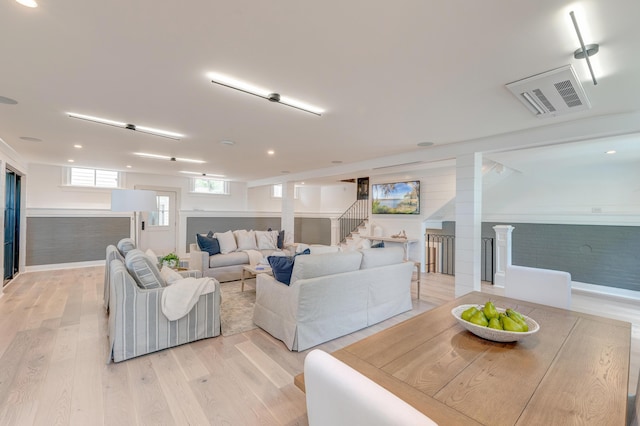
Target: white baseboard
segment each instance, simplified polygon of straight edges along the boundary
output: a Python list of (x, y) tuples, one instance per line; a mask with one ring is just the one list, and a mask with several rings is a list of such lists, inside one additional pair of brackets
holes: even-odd
[(100, 266), (104, 266), (105, 262), (104, 260), (98, 260), (96, 261), (90, 261), (69, 263), (40, 265), (28, 266), (25, 267), (25, 272), (33, 272), (53, 270), (66, 269), (78, 268)]
[(572, 290), (579, 293), (592, 294), (608, 297), (629, 300), (636, 300), (640, 301), (640, 292), (631, 290), (610, 287), (572, 281)]

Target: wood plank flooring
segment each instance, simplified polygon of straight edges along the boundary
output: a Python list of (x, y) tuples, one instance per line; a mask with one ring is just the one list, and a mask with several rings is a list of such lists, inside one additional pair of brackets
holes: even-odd
[[(107, 316), (102, 305), (103, 267), (25, 273), (20, 275), (4, 288), (5, 295), (0, 300), (0, 425), (140, 425), (149, 424), (202, 425), (307, 425), (304, 394), (293, 385), (293, 377), (302, 371), (306, 352), (291, 352), (279, 341), (259, 329), (232, 336), (207, 339), (116, 364), (107, 364)], [(414, 300), (414, 309), (384, 322), (321, 345), (317, 348), (331, 352), (454, 298), (453, 277), (439, 274), (422, 274), (421, 300)], [(573, 306), (576, 310), (633, 322), (630, 387), (635, 392), (640, 364), (640, 311), (637, 303), (573, 293)], [(483, 283), (483, 292), (501, 294), (501, 289)], [(248, 286), (252, 289), (255, 281), (249, 279)]]

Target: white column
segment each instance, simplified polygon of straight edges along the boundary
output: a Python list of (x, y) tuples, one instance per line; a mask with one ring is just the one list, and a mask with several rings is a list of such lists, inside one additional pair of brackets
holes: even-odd
[(339, 220), (336, 218), (331, 218), (331, 244), (332, 246), (337, 245), (339, 245), (340, 241), (339, 240), (340, 231)]
[(481, 291), (481, 239), (482, 187), (482, 153), (474, 153), (456, 157), (456, 211), (455, 256), (455, 297), (461, 296), (472, 291)]
[(281, 229), (285, 231), (285, 239), (286, 243), (292, 243), (296, 240), (294, 239), (295, 219), (295, 187), (294, 182), (282, 182), (282, 196), (281, 219)]
[(511, 235), (514, 227), (509, 225), (498, 225), (493, 227), (496, 234), (496, 272), (494, 276), (494, 286), (504, 288), (506, 267), (512, 264), (512, 242)]

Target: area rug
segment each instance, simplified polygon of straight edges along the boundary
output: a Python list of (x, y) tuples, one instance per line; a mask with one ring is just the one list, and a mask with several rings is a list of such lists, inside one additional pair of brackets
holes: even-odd
[(228, 336), (240, 333), (257, 328), (252, 319), (256, 295), (255, 288), (255, 280), (246, 280), (245, 285), (244, 292), (241, 292), (241, 281), (236, 281), (221, 283), (221, 323), (223, 336)]

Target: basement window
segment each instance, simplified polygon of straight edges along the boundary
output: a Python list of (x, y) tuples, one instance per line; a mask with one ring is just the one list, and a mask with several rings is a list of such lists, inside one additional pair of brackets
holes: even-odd
[[(283, 191), (282, 184), (275, 184), (273, 185), (272, 186), (272, 195), (271, 193), (272, 198), (282, 198), (283, 196)], [(299, 199), (299, 191), (300, 187), (298, 186), (294, 186), (294, 199)]]
[(198, 193), (208, 194), (229, 195), (229, 186), (228, 181), (221, 180), (217, 179), (197, 178), (191, 178), (191, 192)]
[(68, 168), (67, 181), (67, 185), (71, 186), (82, 187), (105, 188), (118, 188), (120, 181), (120, 172), (115, 171), (85, 168), (70, 167), (72, 168)]

